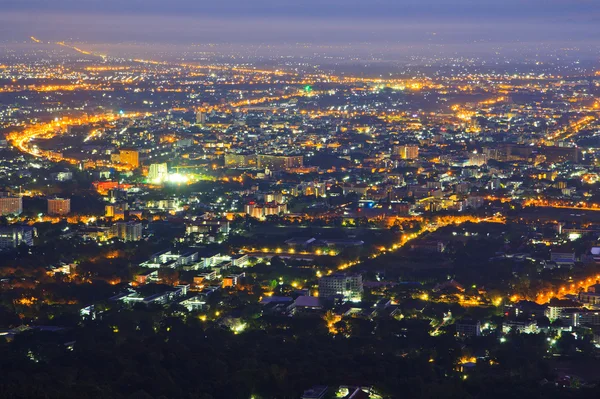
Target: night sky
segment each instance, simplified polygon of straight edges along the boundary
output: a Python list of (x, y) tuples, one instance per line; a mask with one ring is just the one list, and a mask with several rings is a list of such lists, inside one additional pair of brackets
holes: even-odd
[(218, 1), (182, 0), (0, 0), (0, 38), (6, 41), (23, 40), (32, 35), (49, 40), (77, 40), (103, 43), (144, 42), (167, 43), (260, 43), (273, 44), (301, 42), (327, 44), (370, 42), (374, 44), (397, 43), (408, 45), (421, 45), (470, 46), (484, 43), (495, 45), (525, 44), (572, 45), (587, 50), (600, 44), (600, 0), (389, 0), (222, 0)]

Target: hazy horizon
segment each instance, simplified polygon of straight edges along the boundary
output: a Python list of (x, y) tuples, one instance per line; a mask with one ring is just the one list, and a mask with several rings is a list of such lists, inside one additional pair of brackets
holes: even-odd
[(33, 35), (44, 41), (60, 41), (83, 42), (107, 45), (128, 43), (196, 45), (215, 44), (293, 46), (300, 42), (316, 46), (349, 46), (348, 51), (363, 44), (374, 51), (395, 51), (399, 49), (414, 49), (424, 53), (431, 51), (489, 53), (527, 48), (533, 53), (546, 47), (568, 47), (581, 54), (597, 56), (600, 42), (600, 2), (589, 0), (521, 0), (491, 1), (459, 0), (450, 2), (443, 0), (378, 0), (367, 2), (352, 0), (307, 0), (301, 3), (288, 3), (265, 0), (252, 1), (230, 0), (209, 3), (186, 0), (159, 1), (123, 0), (59, 0), (52, 2), (37, 0), (0, 0), (0, 38), (5, 42), (23, 42)]

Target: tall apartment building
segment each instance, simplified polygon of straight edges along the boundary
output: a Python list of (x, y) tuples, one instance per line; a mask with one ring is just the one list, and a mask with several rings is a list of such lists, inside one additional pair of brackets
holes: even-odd
[(151, 164), (149, 168), (148, 179), (151, 182), (162, 182), (167, 178), (168, 174), (168, 167), (166, 163), (162, 163), (158, 164)]
[(16, 197), (7, 196), (3, 197), (0, 197), (0, 216), (13, 215), (17, 215), (21, 214), (23, 210), (22, 201), (22, 197)]
[(114, 236), (126, 242), (135, 241), (140, 241), (142, 238), (142, 233), (143, 227), (142, 223), (136, 222), (119, 222), (114, 224), (112, 228)]
[(70, 213), (70, 199), (56, 198), (48, 199), (48, 214), (51, 215), (62, 216), (66, 215)]
[(206, 122), (206, 113), (202, 111), (200, 111), (196, 113), (196, 123), (199, 124), (205, 124)]
[(418, 159), (419, 155), (419, 147), (416, 145), (403, 145), (401, 146), (394, 146), (392, 150), (392, 154), (402, 159), (406, 159), (411, 160)]
[(119, 162), (122, 164), (129, 165), (137, 169), (140, 165), (139, 158), (139, 152), (136, 150), (130, 149), (124, 150), (126, 149), (121, 149), (119, 152)]
[(345, 300), (356, 302), (360, 301), (364, 292), (362, 276), (361, 274), (353, 274), (338, 273), (320, 278), (318, 282), (319, 297), (328, 298), (341, 296)]

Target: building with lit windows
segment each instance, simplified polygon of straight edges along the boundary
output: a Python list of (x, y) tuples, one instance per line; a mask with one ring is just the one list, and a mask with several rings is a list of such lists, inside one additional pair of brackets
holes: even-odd
[(197, 111), (199, 112), (196, 112), (196, 122), (198, 125), (202, 125), (206, 123), (206, 112), (201, 111)]
[(476, 320), (467, 319), (463, 319), (455, 323), (456, 333), (459, 337), (464, 337), (481, 336), (481, 325), (480, 321)]
[(167, 179), (168, 175), (168, 167), (166, 163), (162, 163), (158, 164), (151, 164), (149, 167), (148, 180), (151, 182), (161, 182)]
[(362, 274), (353, 274), (338, 273), (320, 278), (318, 282), (319, 297), (324, 298), (328, 298), (341, 297), (345, 300), (356, 302), (360, 301), (364, 292)]
[(48, 199), (48, 214), (54, 216), (62, 216), (70, 214), (70, 199), (55, 198), (53, 199)]
[(247, 215), (259, 219), (264, 219), (268, 216), (273, 215), (278, 215), (288, 213), (287, 204), (276, 203), (258, 204), (252, 201), (245, 205), (244, 210)]
[(122, 164), (129, 165), (133, 167), (133, 168), (137, 168), (140, 166), (139, 157), (139, 152), (136, 150), (127, 150), (121, 149), (119, 153), (119, 162)]
[(239, 273), (241, 274), (234, 275), (230, 275), (223, 278), (223, 280), (222, 284), (223, 288), (231, 288), (236, 287), (239, 283), (241, 278), (245, 277), (245, 273)]
[(22, 201), (22, 197), (13, 197), (8, 196), (4, 197), (0, 197), (0, 216), (13, 215), (17, 215), (21, 214), (23, 210)]
[(140, 241), (142, 239), (142, 235), (143, 227), (142, 223), (136, 222), (119, 222), (113, 225), (113, 230), (114, 236), (126, 242), (136, 241)]
[(256, 167), (257, 163), (257, 156), (254, 154), (225, 154), (224, 159), (226, 167), (233, 168), (239, 168)]
[(567, 299), (559, 299), (555, 297), (550, 300), (544, 313), (545, 316), (552, 321), (556, 320), (561, 318), (566, 311), (570, 309), (581, 309), (583, 304)]
[(117, 220), (121, 220), (125, 219), (125, 212), (128, 211), (128, 202), (117, 202), (119, 203), (110, 204), (105, 206), (105, 217), (109, 217), (116, 221)]
[(303, 156), (301, 155), (294, 156), (272, 155), (258, 155), (258, 169), (268, 169), (272, 171), (279, 171), (288, 170), (294, 168), (299, 168), (303, 167)]
[(600, 284), (595, 284), (590, 286), (589, 286), (587, 292), (581, 291), (578, 296), (579, 301), (584, 304), (588, 307), (599, 308), (600, 306)]
[(51, 176), (53, 180), (61, 182), (68, 181), (72, 180), (73, 176), (73, 173), (67, 170), (65, 171), (58, 172), (56, 173), (52, 173)]
[(16, 248), (22, 244), (29, 246), (33, 246), (34, 244), (33, 240), (37, 233), (35, 228), (27, 226), (19, 226), (15, 227), (6, 227), (0, 228), (0, 249), (12, 249)]
[(196, 123), (199, 124), (205, 124), (206, 122), (206, 113), (202, 111), (200, 111), (196, 113)]
[(418, 159), (419, 155), (419, 147), (415, 145), (405, 145), (401, 146), (393, 146), (393, 155), (402, 159), (413, 160)]

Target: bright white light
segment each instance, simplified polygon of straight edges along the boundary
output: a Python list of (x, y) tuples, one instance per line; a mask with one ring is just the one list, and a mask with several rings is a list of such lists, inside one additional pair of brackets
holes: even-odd
[(183, 175), (179, 173), (173, 173), (175, 174), (170, 174), (166, 176), (157, 178), (152, 180), (152, 183), (157, 185), (163, 183), (173, 183), (177, 184), (186, 183), (189, 181), (189, 177), (185, 175)]

